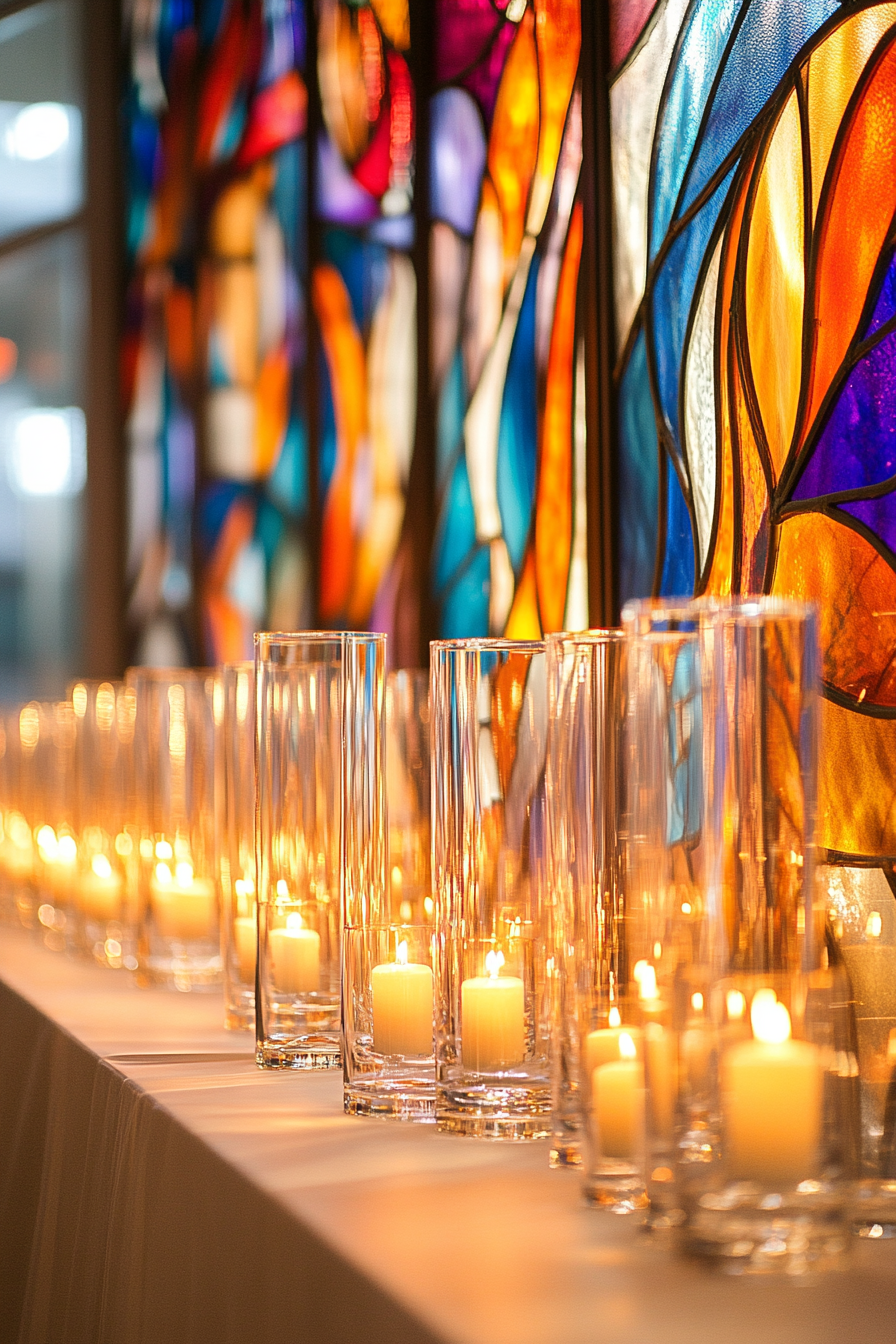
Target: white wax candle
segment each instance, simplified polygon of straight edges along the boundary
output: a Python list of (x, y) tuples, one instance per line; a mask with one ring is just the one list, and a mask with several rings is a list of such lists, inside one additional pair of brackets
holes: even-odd
[(487, 1072), (513, 1067), (523, 1061), (525, 1054), (525, 1017), (523, 981), (516, 977), (498, 975), (504, 960), (502, 953), (488, 952), (486, 959), (487, 976), (469, 978), (461, 984), (462, 1053), (464, 1066), (474, 1071)]
[(592, 1107), (601, 1157), (613, 1160), (632, 1162), (637, 1159), (643, 1122), (644, 1074), (642, 1062), (635, 1057), (636, 1046), (631, 1033), (622, 1029), (617, 1040), (617, 1058), (597, 1066), (592, 1072)]
[(644, 1054), (650, 1087), (649, 1096), (650, 1118), (654, 1134), (667, 1140), (673, 1138), (675, 1100), (677, 1081), (675, 1042), (673, 1034), (656, 1022), (649, 1022), (644, 1029)]
[(586, 1035), (584, 1045), (584, 1062), (585, 1076), (592, 1077), (595, 1069), (606, 1063), (617, 1061), (621, 1058), (619, 1043), (620, 1035), (624, 1032), (628, 1034), (636, 1048), (636, 1053), (639, 1058), (642, 1052), (642, 1038), (640, 1029), (625, 1025), (617, 1025), (596, 1030)]
[(254, 985), (255, 979), (257, 943), (257, 924), (255, 916), (237, 916), (233, 923), (235, 945), (237, 953), (240, 980), (245, 983)]
[(211, 939), (215, 936), (216, 900), (214, 885), (210, 880), (195, 877), (189, 863), (179, 863), (173, 876), (167, 864), (158, 863), (150, 885), (150, 902), (156, 929), (161, 936), (178, 941), (196, 941), (202, 939)]
[(819, 1048), (808, 1042), (792, 1040), (789, 1014), (771, 990), (761, 990), (754, 996), (751, 1012), (754, 1039), (738, 1043), (728, 1050), (722, 1060), (722, 1095), (725, 1126), (725, 1163), (730, 1177), (775, 1186), (794, 1184), (816, 1175), (822, 1126), (823, 1067)]
[(319, 988), (320, 972), (320, 935), (315, 931), (303, 927), (300, 915), (294, 913), (287, 916), (287, 927), (271, 929), (268, 934), (268, 950), (270, 954), (272, 979), (275, 988), (278, 992), (295, 994), (316, 992)]
[(401, 941), (398, 946), (396, 962), (377, 965), (372, 971), (373, 1037), (374, 1050), (385, 1055), (431, 1055), (433, 1050), (433, 975), (429, 965), (407, 962), (407, 942)]
[(102, 923), (121, 918), (121, 912), (124, 883), (121, 874), (113, 869), (108, 859), (102, 854), (94, 856), (90, 870), (81, 876), (77, 891), (77, 904), (86, 917)]

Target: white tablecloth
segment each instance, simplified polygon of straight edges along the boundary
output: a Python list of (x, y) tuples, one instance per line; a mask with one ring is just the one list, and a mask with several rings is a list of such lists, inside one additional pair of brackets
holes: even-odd
[(258, 1072), (250, 1038), (220, 1030), (220, 999), (140, 991), (125, 978), (54, 956), (15, 931), (0, 934), (0, 1344), (331, 1344), (419, 1344), (761, 1344), (893, 1344), (896, 1339), (896, 1242), (858, 1243), (849, 1270), (812, 1284), (724, 1279), (650, 1244), (629, 1222), (582, 1207), (575, 1175), (548, 1171), (545, 1145), (504, 1145), (437, 1135), (433, 1130), (343, 1116), (340, 1076)]

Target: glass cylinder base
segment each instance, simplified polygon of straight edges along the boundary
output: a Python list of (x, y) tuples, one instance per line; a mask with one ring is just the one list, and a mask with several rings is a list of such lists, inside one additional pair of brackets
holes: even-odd
[(437, 1089), (436, 1113), (439, 1131), (472, 1137), (511, 1140), (529, 1140), (547, 1138), (551, 1135), (550, 1094), (549, 1084), (506, 1085), (483, 1083), (456, 1087), (439, 1085)]
[(308, 1070), (339, 1068), (343, 1065), (339, 1036), (322, 1033), (317, 1035), (311, 1034), (285, 1040), (266, 1040), (256, 1042), (256, 1061), (261, 1068), (284, 1068)]
[(839, 1267), (849, 1248), (849, 1231), (841, 1191), (828, 1189), (821, 1182), (805, 1182), (819, 1188), (789, 1197), (776, 1194), (760, 1197), (755, 1187), (734, 1185), (701, 1197), (698, 1207), (691, 1209), (683, 1231), (685, 1248), (693, 1254), (713, 1260), (727, 1272), (737, 1274), (782, 1274), (794, 1277)]
[(618, 1174), (602, 1173), (598, 1175), (588, 1172), (583, 1182), (583, 1192), (586, 1202), (592, 1206), (618, 1214), (642, 1213), (649, 1206), (642, 1175), (629, 1170)]
[(869, 1178), (855, 1183), (850, 1203), (849, 1216), (853, 1229), (861, 1236), (873, 1239), (896, 1236), (896, 1180)]
[(229, 1030), (245, 1031), (254, 1029), (255, 1021), (255, 997), (253, 991), (243, 990), (239, 986), (240, 992), (235, 992), (232, 987), (230, 992), (225, 995), (225, 1027)]
[(344, 1088), (344, 1109), (346, 1114), (430, 1123), (435, 1121), (435, 1091), (433, 1079), (394, 1078), (388, 1079), (379, 1077), (369, 1080), (359, 1079)]
[(557, 1138), (556, 1131), (552, 1137), (552, 1142), (549, 1157), (549, 1165), (551, 1169), (581, 1169), (583, 1162), (580, 1140), (576, 1139)]
[(155, 950), (140, 959), (138, 978), (140, 983), (182, 992), (216, 992), (220, 987), (222, 979), (222, 959), (219, 951), (182, 950), (175, 947), (170, 950)]

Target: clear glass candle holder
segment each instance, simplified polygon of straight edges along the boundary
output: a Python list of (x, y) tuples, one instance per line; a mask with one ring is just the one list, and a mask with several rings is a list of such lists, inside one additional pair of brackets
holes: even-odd
[(40, 739), (33, 757), (38, 789), (34, 825), (36, 852), (35, 876), (36, 922), (43, 944), (52, 951), (63, 951), (66, 946), (68, 930), (73, 920), (79, 863), (78, 816), (79, 801), (75, 784), (75, 756), (77, 721), (72, 703), (67, 700), (40, 705)]
[(222, 667), (220, 677), (221, 712), (217, 726), (220, 768), (218, 860), (222, 918), (222, 955), (224, 967), (225, 1025), (232, 1030), (254, 1029), (257, 932), (255, 837), (255, 743), (256, 683), (254, 662), (242, 662)]
[(343, 997), (344, 1025), (344, 1102), (346, 1113), (420, 1121), (435, 1121), (434, 990), (433, 968), (434, 934), (432, 925), (371, 924), (345, 929)]
[[(626, 701), (626, 647), (621, 631), (598, 631), (553, 635), (546, 637), (549, 710), (547, 769), (547, 821), (549, 864), (547, 906), (552, 922), (552, 969), (554, 1047), (552, 1053), (552, 1166), (584, 1166), (586, 1197), (592, 1202), (626, 1212), (647, 1204), (640, 1161), (643, 1138), (640, 1122), (643, 1071), (624, 1055), (640, 1060), (640, 1019), (628, 1009), (632, 989), (626, 980), (623, 870), (623, 731)], [(599, 1092), (595, 1086), (596, 1070), (612, 1065)], [(619, 1075), (613, 1091), (610, 1076)]]
[[(703, 768), (700, 792), (687, 792), (700, 826), (680, 826), (661, 791), (634, 779), (634, 794), (644, 808), (632, 821), (634, 879), (629, 888), (642, 997), (653, 1001), (657, 1023), (645, 1027), (647, 1112), (667, 1116), (685, 1246), (735, 1272), (800, 1274), (835, 1264), (847, 1247), (846, 1198), (849, 1166), (842, 1121), (854, 1090), (844, 1052), (848, 1015), (815, 918), (813, 894), (819, 688), (815, 614), (801, 604), (759, 599), (697, 604)], [(650, 752), (637, 755), (633, 769), (650, 769)], [(700, 882), (693, 884), (687, 859), (699, 864)], [(663, 1046), (651, 1061), (649, 1038)], [(688, 728), (694, 732), (696, 704)]]
[[(381, 914), (385, 875), (385, 815), (371, 817), (372, 798), (363, 791), (353, 796), (348, 771), (353, 718), (377, 694), (382, 715), (385, 635), (319, 632), (290, 635), (256, 634), (258, 953), (256, 1016), (256, 1058), (262, 1067), (324, 1068), (341, 1066), (341, 940), (344, 909), (369, 899)], [(379, 843), (375, 855), (369, 849), (371, 839)]]
[(547, 704), (544, 645), (504, 640), (460, 640), (431, 644), (433, 885), (436, 904), (436, 1113), (440, 1129), (467, 1135), (514, 1139), (545, 1137), (550, 1133), (550, 995), (548, 985), (550, 940), (543, 900), (545, 877), (545, 768)]
[(217, 989), (222, 977), (216, 868), (214, 786), (213, 676), (204, 670), (133, 668), (125, 679), (136, 695), (134, 750), (139, 828), (138, 892), (140, 920), (137, 956), (140, 981), (186, 992)]
[(69, 948), (86, 954), (100, 964), (113, 969), (135, 969), (138, 925), (137, 886), (138, 839), (134, 832), (135, 817), (132, 809), (128, 827), (128, 809), (133, 807), (133, 694), (127, 695), (123, 683), (87, 680), (73, 684), (70, 697), (77, 725), (75, 749), (75, 793), (77, 800), (79, 863), (67, 932)]
[(33, 929), (36, 921), (38, 856), (35, 833), (40, 828), (39, 807), (38, 747), (41, 729), (41, 710), (37, 702), (30, 702), (9, 712), (5, 719), (3, 766), (4, 792), (2, 841), (0, 845), (0, 869), (3, 881), (3, 907), (5, 922)]
[(434, 923), (434, 905), (431, 882), (429, 688), (429, 673), (422, 670), (400, 670), (389, 673), (386, 680), (385, 723), (386, 740), (385, 757), (389, 820), (387, 878), (393, 915), (403, 923)]
[(837, 1084), (845, 1094), (852, 1093), (839, 1127), (844, 1142), (854, 1150), (857, 1179), (852, 1189), (851, 1220), (861, 1235), (874, 1238), (896, 1235), (896, 912), (891, 881), (881, 868), (863, 869), (832, 864), (819, 867), (816, 886), (819, 915), (824, 917), (827, 949), (838, 984), (838, 999), (850, 1006), (850, 1016), (841, 1045), (840, 1072), (849, 1079)]

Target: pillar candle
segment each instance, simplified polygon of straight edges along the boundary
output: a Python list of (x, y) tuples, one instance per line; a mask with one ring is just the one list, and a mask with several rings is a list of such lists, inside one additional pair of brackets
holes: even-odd
[(234, 941), (238, 960), (240, 981), (254, 985), (255, 979), (257, 944), (257, 925), (256, 916), (237, 916), (233, 921)]
[(462, 1049), (464, 1067), (475, 1071), (488, 1072), (513, 1067), (523, 1061), (525, 1054), (525, 1017), (523, 981), (517, 977), (500, 976), (499, 971), (504, 962), (503, 952), (489, 952), (486, 957), (487, 976), (468, 978), (461, 985)]
[(609, 1062), (617, 1061), (621, 1058), (619, 1044), (620, 1035), (624, 1032), (628, 1034), (635, 1046), (637, 1056), (641, 1055), (641, 1030), (628, 1025), (617, 1024), (596, 1030), (586, 1035), (584, 1043), (584, 1062), (585, 1076), (592, 1077), (595, 1069)]
[(268, 934), (268, 950), (270, 955), (272, 980), (276, 990), (282, 993), (295, 994), (316, 992), (319, 988), (320, 968), (320, 937), (318, 933), (303, 926), (301, 914), (293, 913), (288, 915), (286, 927), (271, 929)]
[(643, 1124), (644, 1073), (641, 1061), (636, 1058), (636, 1045), (630, 1032), (621, 1029), (617, 1041), (618, 1058), (597, 1066), (592, 1073), (592, 1108), (601, 1156), (606, 1159), (633, 1162), (637, 1158)]
[(216, 899), (214, 885), (210, 880), (195, 877), (189, 863), (178, 863), (174, 876), (166, 863), (158, 863), (150, 885), (150, 903), (157, 932), (163, 937), (179, 941), (192, 941), (215, 938)]
[(752, 1180), (771, 1186), (791, 1185), (816, 1175), (822, 1124), (823, 1068), (819, 1048), (808, 1042), (791, 1040), (790, 1015), (771, 990), (759, 990), (751, 1006), (752, 1039), (733, 1045), (722, 1058), (722, 1096), (725, 1125), (725, 1164), (731, 1179)]
[(87, 918), (103, 923), (121, 918), (124, 883), (121, 874), (113, 869), (107, 857), (101, 853), (93, 857), (90, 869), (80, 877), (77, 890), (77, 904)]
[(431, 968), (426, 964), (407, 963), (407, 942), (403, 941), (398, 944), (396, 961), (375, 966), (372, 973), (373, 1022), (373, 1044), (376, 1051), (385, 1055), (431, 1055), (433, 1050), (433, 978)]

